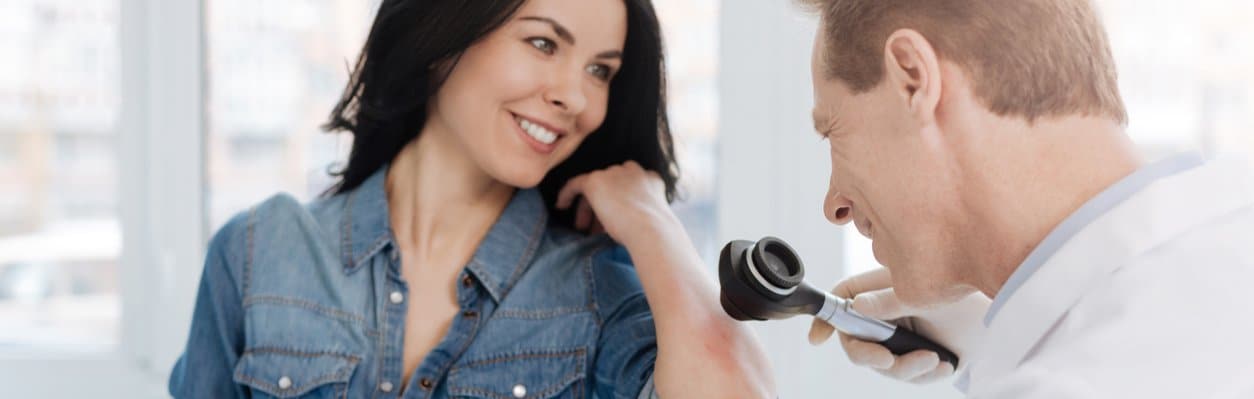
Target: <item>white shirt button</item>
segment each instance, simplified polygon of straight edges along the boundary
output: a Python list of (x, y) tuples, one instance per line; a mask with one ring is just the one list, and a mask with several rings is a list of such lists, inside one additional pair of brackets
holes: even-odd
[(291, 379), (287, 376), (282, 376), (278, 381), (278, 387), (281, 389), (287, 389), (291, 387), (292, 383)]
[(391, 392), (393, 388), (393, 384), (391, 382), (385, 381), (386, 382), (382, 382), (379, 386), (379, 389), (384, 392)]
[(526, 396), (527, 391), (525, 385), (518, 384), (513, 387), (513, 392), (514, 397), (518, 398), (522, 398)]
[(390, 295), (390, 301), (395, 304), (400, 304), (404, 299), (404, 295), (399, 291), (393, 291)]

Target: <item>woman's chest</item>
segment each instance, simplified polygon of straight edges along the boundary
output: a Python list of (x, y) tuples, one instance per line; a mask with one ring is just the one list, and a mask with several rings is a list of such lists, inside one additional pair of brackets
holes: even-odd
[[(439, 398), (586, 397), (589, 367), (595, 357), (599, 326), (591, 299), (580, 293), (589, 291), (585, 281), (549, 275), (519, 275), (506, 296), (488, 287), (491, 282), (467, 268), (448, 278), (408, 278), (386, 257), (348, 279), (335, 278), (334, 284), (255, 284), (245, 299), (245, 346), (234, 377), (257, 397), (308, 398), (341, 397), (399, 397), (404, 388), (404, 398)], [(301, 278), (299, 273), (288, 273), (288, 278)], [(269, 281), (271, 276), (253, 281)]]

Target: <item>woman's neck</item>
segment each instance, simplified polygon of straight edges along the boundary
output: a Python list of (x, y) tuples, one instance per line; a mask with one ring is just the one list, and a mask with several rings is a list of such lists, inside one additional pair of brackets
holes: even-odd
[(511, 199), (515, 189), (494, 179), (480, 169), (448, 132), (428, 126), (415, 140), (405, 146), (393, 161), (387, 173), (386, 183), (390, 220), (397, 244), (405, 256), (418, 256), (420, 264), (464, 264), (463, 258), (468, 257), (487, 233)]

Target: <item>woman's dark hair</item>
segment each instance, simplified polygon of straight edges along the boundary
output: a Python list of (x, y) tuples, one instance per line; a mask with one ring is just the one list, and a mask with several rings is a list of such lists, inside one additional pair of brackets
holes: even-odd
[[(383, 0), (345, 90), (323, 128), (328, 131), (350, 131), (354, 139), (348, 162), (342, 169), (331, 173), (340, 179), (327, 193), (338, 194), (353, 190), (382, 166), (391, 162), (403, 147), (418, 136), (427, 118), (428, 103), (440, 87), (451, 68), (464, 50), (505, 23), (527, 0)], [(556, 211), (553, 207), (558, 191), (571, 177), (631, 160), (659, 174), (665, 183), (667, 200), (674, 201), (678, 173), (666, 111), (663, 49), (659, 23), (650, 0), (625, 0), (628, 28), (621, 67), (610, 85), (607, 113), (603, 123), (568, 159), (549, 172), (539, 186), (552, 214), (559, 223), (570, 224), (570, 213)]]

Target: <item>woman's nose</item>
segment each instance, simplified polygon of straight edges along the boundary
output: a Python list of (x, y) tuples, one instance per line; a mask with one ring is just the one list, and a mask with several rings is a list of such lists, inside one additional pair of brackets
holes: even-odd
[(560, 76), (553, 80), (552, 84), (548, 90), (544, 93), (544, 100), (548, 103), (556, 107), (564, 113), (571, 114), (578, 114), (583, 110), (587, 103), (587, 99), (581, 83), (582, 76), (577, 74), (566, 74), (566, 76)]

